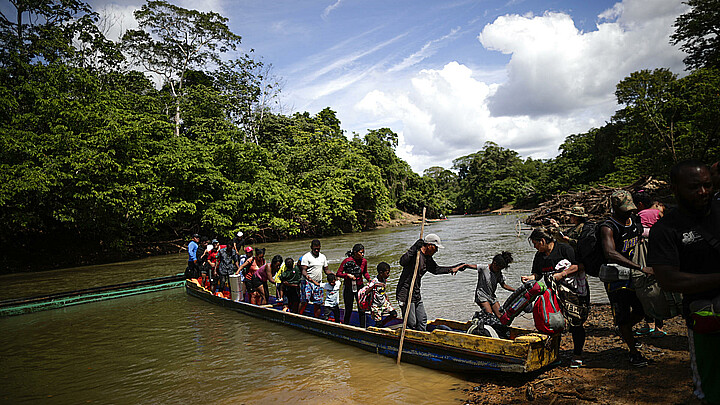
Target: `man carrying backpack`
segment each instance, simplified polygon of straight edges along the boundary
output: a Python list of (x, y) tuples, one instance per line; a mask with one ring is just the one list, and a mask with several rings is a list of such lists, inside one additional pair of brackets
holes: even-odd
[(565, 213), (570, 219), (571, 224), (573, 225), (568, 231), (564, 232), (561, 231), (558, 223), (554, 219), (550, 219), (552, 227), (550, 230), (554, 239), (561, 243), (566, 243), (571, 245), (573, 249), (577, 252), (578, 248), (578, 240), (581, 238), (588, 216), (585, 212), (584, 207), (580, 206), (573, 206), (570, 211), (566, 211)]
[[(713, 184), (707, 167), (699, 161), (689, 160), (676, 164), (670, 171), (671, 188), (679, 206), (656, 222), (650, 231), (648, 262), (653, 269), (658, 282), (663, 289), (683, 293), (683, 314), (687, 322), (691, 366), (695, 388), (694, 394), (706, 403), (720, 404), (720, 370), (717, 365), (720, 358), (720, 329), (717, 322), (720, 310), (714, 303), (720, 299), (720, 201), (713, 199)], [(704, 324), (702, 320), (709, 320), (710, 324)]]
[[(612, 216), (600, 225), (600, 241), (606, 263), (610, 263), (637, 270), (648, 271), (631, 260), (642, 233), (642, 227), (637, 219), (633, 214), (637, 209), (629, 192), (620, 189), (611, 195)], [(633, 326), (644, 318), (644, 311), (641, 303), (631, 285), (631, 279), (605, 282), (605, 286), (615, 322), (618, 326), (621, 337), (629, 349), (629, 360), (631, 365), (637, 367), (646, 367), (648, 362), (637, 349), (635, 338), (632, 330)]]

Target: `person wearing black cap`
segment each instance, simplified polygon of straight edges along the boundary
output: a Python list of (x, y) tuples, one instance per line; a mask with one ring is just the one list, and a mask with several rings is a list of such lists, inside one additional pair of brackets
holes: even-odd
[(400, 259), (400, 264), (403, 268), (396, 290), (396, 297), (401, 308), (403, 316), (404, 316), (408, 301), (411, 281), (415, 270), (416, 259), (419, 255), (420, 259), (418, 263), (417, 276), (412, 294), (411, 308), (408, 314), (407, 327), (411, 329), (422, 331), (426, 331), (427, 317), (420, 293), (421, 281), (422, 276), (427, 272), (434, 274), (454, 274), (465, 268), (465, 264), (461, 264), (453, 267), (447, 266), (438, 266), (432, 257), (437, 252), (439, 248), (443, 248), (439, 237), (435, 234), (429, 234), (424, 239), (418, 239)]
[(189, 256), (188, 263), (185, 274), (186, 279), (195, 278), (199, 277), (199, 271), (197, 255), (198, 245), (200, 238), (200, 234), (194, 234), (191, 240), (188, 245), (188, 252)]

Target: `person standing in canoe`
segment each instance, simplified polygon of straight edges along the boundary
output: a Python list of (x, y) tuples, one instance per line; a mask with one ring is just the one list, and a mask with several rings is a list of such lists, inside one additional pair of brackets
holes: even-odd
[(280, 280), (282, 284), (283, 296), (287, 304), (283, 306), (283, 310), (298, 313), (298, 310), (300, 302), (300, 284), (302, 277), (302, 273), (299, 267), (299, 263), (302, 258), (299, 259), (297, 264), (295, 266), (291, 258), (286, 258), (284, 263), (286, 270), (280, 273)]
[(415, 271), (416, 259), (419, 254), (419, 259), (417, 271), (417, 276), (412, 294), (411, 307), (408, 314), (407, 327), (411, 329), (422, 331), (426, 331), (427, 317), (420, 293), (422, 276), (427, 272), (434, 274), (454, 274), (463, 269), (466, 264), (461, 264), (453, 267), (447, 266), (438, 266), (432, 257), (442, 246), (440, 238), (435, 234), (429, 234), (424, 239), (419, 239), (400, 257), (400, 264), (403, 268), (396, 290), (396, 298), (401, 308), (401, 311), (404, 316), (408, 301), (411, 281)]
[(229, 244), (221, 247), (218, 253), (218, 276), (215, 283), (214, 292), (221, 292), (225, 289), (225, 285), (229, 283), (229, 275), (235, 273), (239, 267), (237, 263), (238, 257), (232, 244)]
[(191, 240), (188, 245), (188, 252), (189, 256), (188, 263), (185, 274), (185, 278), (188, 279), (195, 278), (199, 277), (199, 270), (197, 254), (200, 240), (200, 234), (194, 234)]
[[(346, 257), (339, 266), (337, 273), (337, 277), (346, 279), (344, 280), (343, 298), (345, 307), (344, 312), (344, 324), (349, 324), (353, 310), (354, 303), (358, 298), (358, 291), (364, 286), (363, 277), (370, 283), (371, 279), (367, 269), (367, 261), (364, 257), (364, 247), (361, 243), (353, 246), (352, 250), (347, 252)], [(358, 304), (358, 314), (360, 327), (365, 329), (366, 323), (365, 312), (361, 310)]]
[(310, 251), (303, 255), (300, 264), (300, 268), (304, 277), (303, 296), (301, 296), (302, 302), (299, 310), (302, 315), (308, 303), (314, 304), (314, 317), (319, 319), (324, 298), (324, 292), (322, 285), (323, 274), (328, 274), (328, 262), (326, 256), (320, 252), (321, 248), (321, 243), (317, 238), (311, 242)]

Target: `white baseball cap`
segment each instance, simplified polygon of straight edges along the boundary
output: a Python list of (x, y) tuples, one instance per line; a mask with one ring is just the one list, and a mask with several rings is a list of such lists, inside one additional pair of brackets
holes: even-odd
[(439, 248), (444, 248), (438, 235), (434, 234), (429, 234), (425, 237), (424, 242), (427, 244), (432, 244)]

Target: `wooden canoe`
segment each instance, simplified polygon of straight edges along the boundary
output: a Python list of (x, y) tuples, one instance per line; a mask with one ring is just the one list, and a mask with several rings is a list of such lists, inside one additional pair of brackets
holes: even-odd
[(18, 315), (86, 303), (118, 298), (139, 294), (158, 291), (182, 286), (185, 279), (184, 274), (155, 278), (104, 286), (33, 297), (7, 300), (0, 302), (0, 317)]
[[(435, 369), (459, 373), (505, 372), (512, 373), (526, 373), (536, 371), (555, 362), (558, 358), (560, 335), (548, 336), (524, 329), (511, 328), (510, 339), (491, 338), (454, 331), (434, 329), (442, 324), (452, 329), (467, 330), (470, 323), (440, 319), (428, 323), (428, 332), (407, 330), (403, 347), (402, 357), (403, 361)], [(371, 326), (365, 329), (354, 326), (341, 324), (283, 311), (269, 306), (258, 306), (217, 296), (202, 287), (194, 280), (186, 280), (186, 291), (189, 295), (232, 310), (261, 319), (282, 324), (393, 358), (397, 355), (401, 330)]]

